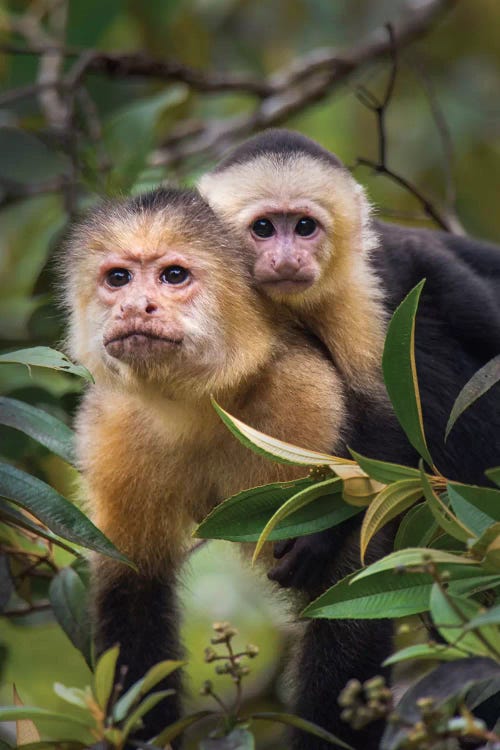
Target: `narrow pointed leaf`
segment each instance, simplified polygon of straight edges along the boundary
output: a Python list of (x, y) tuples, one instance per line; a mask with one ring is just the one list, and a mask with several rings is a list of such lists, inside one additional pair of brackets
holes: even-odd
[(259, 455), (263, 455), (278, 463), (311, 466), (320, 466), (338, 464), (355, 466), (354, 462), (327, 454), (305, 449), (269, 436), (247, 425), (231, 415), (219, 406), (213, 398), (212, 405), (223, 422), (241, 443)]
[(185, 661), (165, 660), (156, 664), (148, 670), (144, 678), (141, 692), (144, 694), (148, 692), (162, 680), (178, 669), (186, 665)]
[(255, 562), (263, 546), (278, 523), (297, 511), (323, 496), (332, 494), (341, 487), (342, 480), (337, 477), (318, 483), (295, 494), (280, 507), (264, 527), (256, 545), (253, 557), (253, 562)]
[(48, 527), (51, 531), (69, 541), (117, 559), (130, 565), (130, 561), (114, 547), (110, 540), (74, 505), (41, 480), (7, 464), (0, 464), (0, 496), (27, 510)]
[(388, 570), (395, 571), (402, 568), (418, 566), (423, 566), (429, 563), (436, 563), (450, 565), (479, 565), (479, 562), (470, 558), (462, 557), (445, 551), (426, 548), (408, 548), (390, 554), (377, 561), (364, 569), (358, 572), (354, 580), (357, 581), (375, 574)]
[(452, 506), (458, 518), (472, 530), (475, 536), (481, 536), (491, 524), (500, 521), (500, 490), (448, 482), (447, 487), (448, 495)]
[(466, 622), (481, 613), (481, 606), (473, 600), (453, 595), (449, 591), (445, 593), (436, 582), (432, 589), (430, 600), (430, 610), (434, 625), (442, 637), (449, 643), (456, 645), (472, 654), (480, 656), (495, 656), (495, 648), (500, 648), (500, 638), (498, 628), (491, 626), (487, 626), (480, 628), (481, 639), (475, 632), (467, 632), (465, 628)]
[(390, 463), (365, 457), (350, 448), (349, 451), (358, 464), (365, 473), (372, 478), (384, 484), (389, 484), (403, 479), (416, 478), (420, 477), (418, 469), (397, 464)]
[(455, 659), (462, 658), (466, 655), (464, 651), (449, 645), (434, 643), (427, 643), (410, 646), (400, 650), (393, 654), (383, 662), (383, 666), (389, 666), (404, 661), (416, 659), (422, 660), (426, 659), (444, 661), (454, 661)]
[(77, 375), (93, 383), (93, 378), (89, 371), (84, 367), (73, 363), (61, 352), (49, 347), (41, 346), (31, 348), (24, 349), (0, 355), (0, 363), (7, 363), (22, 364), (28, 367), (35, 366), (58, 370)]
[(354, 749), (342, 740), (314, 723), (292, 714), (277, 712), (260, 712), (251, 714), (250, 719), (267, 720), (280, 723), (300, 729), (333, 745), (350, 750)]
[(454, 404), (446, 427), (445, 436), (446, 441), (454, 425), (463, 412), (500, 380), (500, 355), (497, 355), (474, 374), (461, 390)]
[(411, 547), (427, 547), (433, 538), (439, 527), (426, 503), (421, 503), (410, 509), (404, 516), (398, 529), (394, 543), (394, 548), (396, 551)]
[(123, 726), (123, 733), (124, 737), (127, 737), (139, 720), (157, 705), (163, 699), (174, 694), (176, 690), (170, 689), (149, 694), (132, 713)]
[(471, 538), (475, 537), (475, 533), (458, 518), (454, 515), (442, 498), (434, 490), (421, 466), (421, 478), (424, 495), (430, 510), (438, 524), (446, 533), (462, 542), (466, 542)]
[[(251, 489), (238, 494), (218, 505), (196, 529), (195, 535), (202, 538), (226, 539), (230, 541), (249, 542), (257, 541), (265, 525), (278, 509), (290, 498), (306, 488), (313, 487), (316, 482), (311, 477), (289, 482), (277, 483)], [(292, 515), (282, 520), (269, 536), (269, 540), (276, 540), (302, 536), (329, 528), (356, 514), (360, 510), (348, 505), (343, 501), (340, 492), (321, 497), (297, 511)]]
[(430, 467), (434, 465), (427, 446), (424, 430), (414, 351), (415, 329), (415, 318), (421, 292), (425, 282), (425, 278), (411, 291), (395, 311), (388, 328), (383, 355), (383, 368), (384, 378), (388, 393), (397, 417), (410, 442)]
[(16, 399), (0, 397), (0, 423), (21, 431), (28, 435), (54, 453), (58, 455), (70, 464), (74, 464), (73, 439), (73, 432), (67, 425), (43, 410)]
[(169, 726), (153, 739), (151, 741), (154, 746), (159, 747), (163, 747), (169, 743), (189, 727), (199, 721), (209, 716), (215, 715), (216, 711), (207, 710), (203, 710), (184, 717)]
[(89, 727), (89, 721), (77, 718), (72, 714), (62, 713), (38, 707), (26, 706), (2, 706), (0, 709), (0, 722), (7, 721), (17, 721), (27, 719), (35, 721), (41, 719), (47, 719), (60, 722), (60, 721), (73, 723), (79, 726), (83, 726), (88, 729)]
[(32, 532), (43, 538), (48, 540), (77, 556), (79, 556), (81, 553), (70, 545), (65, 543), (56, 535), (49, 530), (33, 521), (28, 516), (24, 515), (0, 497), (0, 520), (9, 525), (22, 528)]
[(112, 690), (115, 677), (115, 671), (119, 653), (119, 646), (114, 646), (102, 654), (97, 663), (93, 680), (93, 691), (98, 704), (105, 712)]
[(367, 509), (363, 522), (360, 534), (360, 543), (361, 557), (363, 561), (369, 543), (375, 533), (391, 520), (414, 504), (423, 495), (420, 479), (403, 479), (389, 485), (377, 495)]
[(88, 704), (87, 695), (85, 691), (79, 688), (65, 686), (61, 683), (57, 682), (53, 685), (54, 692), (57, 696), (69, 703), (85, 710), (88, 709)]
[(466, 626), (465, 630), (470, 630), (487, 625), (500, 625), (500, 603), (485, 612), (478, 615), (471, 619)]
[(392, 570), (382, 572), (359, 581), (353, 581), (355, 573), (343, 579), (325, 592), (305, 608), (301, 615), (306, 617), (334, 619), (378, 619), (382, 617), (393, 618), (403, 617), (425, 611), (429, 608), (429, 599), (433, 581), (429, 574), (409, 574), (397, 575)]
[(92, 667), (91, 656), (91, 640), (90, 623), (87, 616), (87, 591), (80, 577), (72, 567), (65, 567), (51, 581), (49, 589), (49, 596), (56, 619), (73, 645), (81, 652), (88, 666)]

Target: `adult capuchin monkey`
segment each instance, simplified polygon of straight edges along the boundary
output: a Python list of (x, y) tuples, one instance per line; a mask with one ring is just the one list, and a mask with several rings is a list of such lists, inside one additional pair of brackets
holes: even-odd
[[(339, 374), (322, 349), (293, 324), (285, 308), (281, 311), (252, 287), (248, 256), (196, 191), (154, 191), (129, 200), (105, 203), (74, 229), (62, 257), (64, 295), (69, 314), (68, 348), (75, 359), (89, 368), (96, 381), (86, 392), (77, 417), (77, 450), (88, 506), (94, 521), (137, 566), (138, 571), (96, 554), (92, 559), (93, 611), (98, 653), (119, 643), (121, 665), (126, 665), (125, 688), (159, 660), (181, 657), (175, 589), (177, 573), (185, 554), (193, 521), (200, 521), (216, 503), (247, 487), (298, 477), (304, 469), (272, 463), (241, 446), (221, 422), (210, 404), (210, 394), (237, 417), (270, 435), (321, 451), (342, 450), (346, 434), (344, 386)], [(364, 680), (374, 675), (391, 648), (389, 622), (369, 623), (334, 623), (328, 648), (313, 644), (304, 685), (314, 685), (312, 698), (323, 707), (324, 724), (346, 740), (359, 741), (339, 719), (338, 692), (353, 674)], [(137, 737), (151, 738), (180, 715), (180, 678), (176, 671), (161, 687), (176, 689), (144, 717), (145, 725)], [(320, 590), (351, 569), (356, 562), (354, 524), (338, 537), (337, 550), (315, 585)], [(295, 747), (319, 750), (325, 743), (301, 732)], [(377, 733), (370, 730), (359, 738), (366, 750), (377, 748)], [(384, 552), (374, 544), (373, 556)]]
[[(381, 360), (387, 320), (401, 300), (421, 279), (426, 278), (416, 320), (416, 361), (426, 434), (435, 464), (446, 477), (484, 485), (484, 470), (498, 464), (500, 445), (500, 384), (494, 387), (463, 414), (444, 445), (444, 430), (453, 404), (461, 388), (476, 371), (500, 351), (500, 248), (484, 242), (435, 231), (399, 227), (374, 220), (365, 192), (337, 157), (302, 135), (285, 130), (268, 130), (240, 145), (199, 182), (199, 189), (215, 211), (243, 237), (253, 256), (253, 274), (256, 284), (281, 308), (289, 309), (324, 342), (345, 384), (347, 440), (351, 447), (373, 458), (416, 465), (418, 458), (400, 429), (387, 401), (381, 374)], [(275, 546), (276, 564), (268, 576), (282, 585), (314, 590), (314, 583), (324, 584), (328, 561), (337, 556), (340, 527)], [(298, 689), (298, 706), (300, 714), (321, 724), (326, 722), (333, 703), (326, 706), (318, 700), (321, 690), (317, 677), (321, 668), (321, 655), (342, 648), (342, 635), (335, 621), (318, 620), (310, 622), (305, 637)], [(360, 633), (358, 648), (365, 647)]]

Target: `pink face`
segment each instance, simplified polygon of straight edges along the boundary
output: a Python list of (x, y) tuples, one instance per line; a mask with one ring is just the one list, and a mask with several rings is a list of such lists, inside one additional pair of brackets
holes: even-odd
[(98, 297), (109, 313), (103, 336), (103, 342), (108, 355), (124, 361), (133, 361), (139, 358), (160, 359), (170, 351), (181, 349), (184, 333), (181, 315), (182, 307), (191, 301), (199, 289), (199, 285), (185, 257), (175, 252), (159, 253), (155, 255), (129, 252), (125, 254), (108, 254), (99, 266)]
[(309, 212), (288, 212), (266, 211), (260, 213), (252, 219), (249, 228), (250, 238), (256, 253), (256, 259), (254, 267), (254, 279), (270, 293), (294, 294), (302, 292), (311, 286), (318, 279), (320, 272), (318, 257), (325, 238), (325, 232), (318, 220)]

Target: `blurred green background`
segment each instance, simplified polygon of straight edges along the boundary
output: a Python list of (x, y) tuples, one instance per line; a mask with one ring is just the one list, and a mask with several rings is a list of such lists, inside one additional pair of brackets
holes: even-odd
[[(216, 154), (193, 155), (169, 167), (151, 166), (151, 155), (187, 124), (193, 129), (212, 118), (219, 120), (250, 112), (255, 99), (247, 94), (201, 94), (182, 84), (142, 78), (111, 78), (97, 73), (86, 76), (84, 98), (72, 125), (75, 135), (70, 143), (47, 118), (40, 92), (21, 98), (8, 93), (41, 80), (40, 57), (11, 51), (57, 39), (67, 46), (121, 52), (145, 50), (159, 59), (172, 58), (202, 71), (245, 72), (264, 77), (293, 62), (299, 56), (321, 47), (348, 49), (374, 29), (426, 3), (415, 0), (270, 0), (266, 2), (239, 0), (93, 0), (0, 2), (0, 208), (0, 349), (5, 351), (37, 345), (58, 345), (64, 330), (54, 291), (58, 268), (51, 261), (71, 217), (92, 204), (99, 195), (135, 192), (164, 180), (189, 185), (214, 162)], [(498, 176), (500, 163), (500, 5), (497, 0), (461, 1), (434, 25), (428, 34), (401, 52), (395, 92), (387, 116), (389, 165), (443, 205), (446, 194), (446, 166), (451, 166), (455, 182), (457, 215), (469, 234), (499, 240)], [(241, 645), (254, 641), (262, 648), (246, 686), (248, 699), (275, 707), (286, 693), (285, 680), (277, 676), (284, 649), (293, 648), (294, 633), (288, 624), (286, 606), (276, 592), (264, 595), (262, 578), (240, 565), (231, 545), (213, 543), (192, 555), (183, 579), (186, 642), (190, 655), (191, 704), (206, 707), (195, 694), (213, 670), (201, 660), (214, 620), (230, 620), (241, 632)], [(84, 661), (52, 620), (49, 611), (27, 616), (3, 618), (0, 625), (2, 669), (1, 703), (11, 703), (14, 680), (25, 703), (62, 707), (51, 687), (54, 681), (83, 686), (89, 679)], [(365, 67), (337, 90), (283, 124), (314, 138), (351, 165), (357, 157), (376, 158), (377, 138), (374, 116), (356, 99), (354, 88), (361, 84), (380, 96), (389, 72), (388, 60)], [(82, 387), (80, 381), (61, 373), (2, 364), (0, 368), (0, 393), (35, 404), (70, 423)], [(3, 458), (46, 480), (64, 494), (73, 492), (75, 474), (61, 461), (19, 432), (1, 427), (0, 441)], [(367, 188), (382, 217), (414, 223), (420, 210), (414, 198), (385, 178), (359, 167), (354, 174)], [(454, 154), (451, 162), (444, 155), (443, 143), (430, 104), (437, 106), (449, 129)], [(44, 192), (62, 177), (75, 181), (73, 188)], [(262, 747), (278, 747), (274, 728), (262, 737)], [(3, 534), (0, 543), (10, 544), (9, 534)]]

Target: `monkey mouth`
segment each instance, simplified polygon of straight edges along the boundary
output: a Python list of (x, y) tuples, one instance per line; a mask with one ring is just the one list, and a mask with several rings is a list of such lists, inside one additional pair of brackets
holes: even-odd
[(286, 294), (300, 293), (306, 290), (312, 286), (314, 282), (313, 278), (302, 279), (296, 278), (271, 278), (269, 279), (263, 279), (259, 281), (260, 285), (267, 293)]
[(182, 338), (171, 337), (144, 330), (130, 330), (115, 334), (103, 342), (106, 350), (112, 357), (123, 360), (136, 359), (137, 357), (146, 358), (157, 358), (167, 351), (179, 348), (182, 344)]

